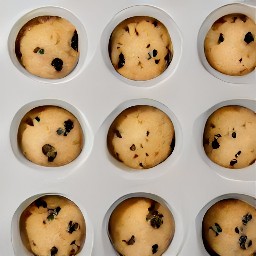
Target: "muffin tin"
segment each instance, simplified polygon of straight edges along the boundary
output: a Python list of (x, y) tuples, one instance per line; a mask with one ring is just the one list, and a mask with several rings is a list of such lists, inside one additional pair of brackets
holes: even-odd
[[(256, 206), (256, 164), (240, 170), (231, 170), (219, 167), (211, 162), (204, 153), (202, 142), (203, 129), (207, 118), (217, 107), (233, 104), (242, 105), (256, 111), (256, 71), (244, 77), (230, 77), (218, 73), (207, 64), (203, 51), (203, 43), (204, 37), (211, 23), (222, 15), (239, 11), (249, 16), (256, 22), (256, 1), (182, 1), (145, 1), (139, 0), (106, 2), (57, 0), (29, 1), (5, 1), (2, 5), (0, 19), (0, 38), (2, 90), (0, 97), (1, 110), (0, 145), (2, 154), (1, 159), (1, 191), (0, 195), (2, 203), (0, 230), (0, 255), (30, 256), (23, 246), (19, 234), (19, 215), (35, 199), (44, 194), (60, 194), (75, 202), (83, 212), (87, 226), (85, 246), (79, 255), (83, 256), (100, 255), (117, 255), (110, 242), (107, 229), (109, 216), (116, 205), (125, 198), (136, 196), (144, 196), (166, 203), (173, 213), (176, 225), (175, 237), (164, 256), (189, 255), (207, 256), (201, 237), (201, 222), (204, 214), (210, 205), (223, 198), (240, 198)], [(174, 150), (167, 160), (153, 168), (146, 170), (132, 170), (115, 160), (107, 150), (106, 140), (108, 129), (115, 117), (123, 110), (131, 105), (152, 105), (166, 112), (172, 120), (175, 128), (176, 141)], [(167, 70), (157, 78), (147, 81), (131, 81), (116, 73), (108, 56), (108, 39), (114, 27), (125, 18), (136, 16), (152, 16), (162, 21), (168, 29), (173, 43), (174, 54), (173, 59)], [(75, 70), (67, 77), (57, 80), (44, 79), (32, 76), (21, 67), (15, 55), (14, 46), (16, 35), (25, 22), (38, 15), (55, 15), (64, 17), (76, 26), (79, 37), (80, 58)], [(24, 158), (17, 145), (17, 131), (20, 120), (31, 108), (41, 105), (55, 105), (66, 108), (78, 118), (83, 129), (85, 140), (83, 151), (76, 160), (66, 166), (50, 168), (35, 165)]]

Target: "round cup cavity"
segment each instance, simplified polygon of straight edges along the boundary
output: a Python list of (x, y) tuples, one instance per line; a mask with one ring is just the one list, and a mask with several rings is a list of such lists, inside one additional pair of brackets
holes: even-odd
[(235, 105), (245, 107), (255, 112), (256, 112), (256, 102), (252, 100), (244, 99), (232, 99), (234, 100), (229, 100), (221, 102), (213, 106), (209, 109), (202, 113), (196, 120), (194, 126), (194, 131), (197, 147), (202, 160), (210, 167), (210, 171), (215, 171), (219, 175), (225, 178), (233, 180), (244, 181), (256, 181), (255, 170), (255, 162), (249, 166), (239, 169), (231, 169), (223, 167), (212, 161), (206, 154), (203, 145), (203, 138), (204, 128), (207, 120), (210, 115), (218, 109), (224, 106), (230, 106)]
[[(101, 40), (101, 44), (103, 59), (105, 63), (108, 70), (116, 77), (122, 81), (130, 85), (137, 86), (149, 87), (157, 84), (174, 74), (178, 65), (182, 52), (182, 42), (181, 35), (177, 26), (172, 18), (166, 13), (164, 11), (152, 6), (144, 5), (136, 5), (124, 9), (115, 15), (112, 20), (108, 23), (102, 35)], [(167, 29), (169, 33), (172, 43), (173, 52), (173, 56), (171, 61), (169, 65), (163, 73), (156, 77), (149, 80), (141, 81), (132, 80), (124, 77), (116, 71), (111, 62), (109, 54), (109, 40), (113, 31), (118, 24), (127, 19), (136, 16), (142, 16), (151, 17), (161, 22)]]
[(204, 66), (207, 71), (215, 77), (223, 81), (234, 84), (244, 84), (255, 83), (256, 77), (255, 73), (255, 69), (251, 72), (245, 75), (239, 76), (233, 76), (224, 74), (214, 69), (208, 62), (205, 55), (204, 48), (204, 42), (206, 35), (215, 21), (226, 15), (231, 14), (243, 14), (247, 16), (256, 22), (255, 10), (252, 6), (240, 3), (236, 3), (232, 4), (228, 4), (217, 9), (210, 13), (203, 23), (199, 31), (198, 38), (198, 44), (197, 42), (199, 57), (203, 66)]
[[(165, 172), (170, 171), (172, 166), (178, 158), (180, 154), (182, 145), (182, 139), (181, 128), (178, 120), (174, 113), (166, 106), (159, 102), (153, 100), (147, 99), (135, 99), (124, 102), (120, 105), (114, 110), (109, 115), (104, 122), (101, 128), (102, 136), (102, 140), (104, 137), (105, 147), (105, 153), (107, 158), (107, 162), (113, 167), (109, 168), (114, 171), (118, 174), (128, 178), (143, 179), (147, 178), (151, 179), (159, 175), (163, 175)], [(117, 160), (110, 152), (108, 148), (107, 141), (107, 137), (109, 129), (111, 125), (117, 116), (126, 109), (133, 106), (141, 106), (139, 105), (150, 106), (154, 107), (165, 113), (171, 120), (174, 127), (174, 146), (173, 150), (169, 156), (162, 162), (155, 166), (147, 169), (134, 169)]]
[[(66, 82), (78, 75), (85, 61), (87, 53), (87, 37), (86, 32), (83, 25), (75, 15), (69, 11), (63, 8), (52, 6), (42, 7), (31, 11), (25, 14), (21, 17), (19, 19), (13, 26), (12, 30), (10, 32), (8, 40), (8, 45), (9, 55), (15, 67), (22, 73), (29, 78), (34, 79), (41, 82), (55, 84)], [(17, 36), (20, 30), (26, 23), (35, 18), (41, 16), (55, 16), (60, 17), (65, 19), (74, 25), (77, 31), (78, 37), (78, 44), (79, 54), (78, 61), (76, 65), (72, 71), (66, 76), (58, 79), (44, 78), (34, 75), (27, 71), (21, 64), (18, 59), (16, 55), (15, 48), (15, 44)]]
[(133, 193), (127, 194), (116, 200), (110, 207), (106, 213), (103, 222), (103, 234), (102, 236), (105, 241), (108, 241), (108, 243), (105, 243), (105, 251), (109, 254), (115, 255), (119, 255), (114, 248), (112, 244), (111, 238), (109, 232), (109, 223), (110, 217), (115, 208), (121, 203), (126, 200), (132, 198), (144, 198), (151, 199), (167, 207), (171, 213), (173, 217), (175, 226), (175, 229), (173, 238), (167, 249), (164, 253), (164, 255), (178, 255), (179, 251), (180, 251), (182, 246), (182, 242), (184, 238), (183, 228), (183, 224), (181, 218), (181, 217), (176, 209), (168, 202), (164, 199), (154, 194), (142, 192), (137, 192)]
[[(70, 104), (66, 102), (58, 100), (52, 99), (48, 99), (46, 100), (40, 100), (29, 103), (20, 108), (13, 118), (10, 129), (10, 140), (13, 152), (16, 157), (20, 162), (34, 170), (37, 170), (45, 172), (45, 170), (50, 170), (52, 174), (56, 170), (61, 170), (61, 175), (67, 175), (71, 170), (75, 170), (77, 166), (81, 165), (85, 161), (89, 155), (92, 149), (93, 141), (93, 134), (91, 130), (90, 126), (83, 114), (76, 108)], [(31, 110), (38, 107), (44, 107), (47, 106), (56, 106), (64, 109), (68, 111), (74, 115), (77, 119), (82, 129), (83, 135), (82, 151), (73, 161), (65, 165), (56, 167), (49, 167), (41, 166), (30, 161), (24, 156), (20, 149), (17, 136), (20, 123), (23, 117)], [(60, 174), (60, 172), (56, 171)]]
[(196, 233), (198, 245), (201, 252), (201, 255), (205, 256), (209, 256), (209, 255), (213, 256), (216, 254), (210, 254), (205, 248), (202, 236), (202, 225), (203, 219), (205, 215), (209, 208), (218, 202), (225, 199), (237, 199), (245, 202), (253, 206), (255, 206), (256, 200), (256, 198), (253, 197), (248, 195), (235, 193), (231, 193), (229, 194), (225, 194), (220, 196), (213, 199), (208, 203), (201, 209), (196, 217), (195, 222)]
[(90, 256), (92, 251), (93, 243), (93, 237), (94, 235), (93, 226), (91, 222), (87, 212), (84, 208), (81, 203), (76, 200), (74, 200), (70, 197), (66, 195), (58, 193), (43, 193), (45, 194), (40, 194), (34, 195), (26, 199), (19, 205), (12, 218), (11, 227), (11, 235), (14, 254), (18, 256), (30, 256), (35, 255), (27, 249), (23, 242), (20, 226), (21, 217), (24, 210), (32, 203), (36, 200), (44, 196), (58, 196), (63, 197), (73, 202), (80, 210), (82, 214), (85, 221), (86, 226), (85, 239), (83, 246), (81, 250), (77, 255), (82, 256)]

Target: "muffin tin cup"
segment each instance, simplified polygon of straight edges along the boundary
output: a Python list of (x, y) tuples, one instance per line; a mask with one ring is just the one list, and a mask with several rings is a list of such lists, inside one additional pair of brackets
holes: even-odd
[[(201, 222), (206, 209), (219, 199), (235, 197), (243, 199), (255, 205), (256, 193), (256, 163), (246, 168), (238, 170), (229, 170), (213, 164), (207, 157), (203, 149), (203, 129), (208, 116), (220, 106), (235, 104), (245, 106), (256, 112), (256, 86), (255, 71), (243, 77), (231, 77), (222, 75), (211, 69), (206, 61), (203, 50), (203, 41), (207, 30), (213, 21), (222, 15), (233, 12), (242, 11), (255, 20), (255, 1), (211, 1), (197, 0), (193, 2), (184, 0), (178, 1), (150, 1), (146, 2), (141, 0), (105, 2), (79, 0), (74, 3), (67, 0), (60, 1), (50, 0), (36, 2), (29, 0), (23, 3), (17, 2), (4, 2), (0, 22), (5, 25), (0, 31), (0, 48), (3, 64), (1, 68), (2, 88), (0, 95), (1, 117), (0, 135), (1, 173), (0, 199), (3, 203), (0, 226), (0, 254), (14, 256), (31, 256), (24, 248), (19, 237), (18, 223), (21, 212), (32, 200), (46, 194), (56, 194), (65, 196), (78, 205), (84, 215), (87, 226), (86, 242), (80, 256), (116, 255), (108, 236), (107, 225), (112, 210), (120, 201), (133, 196), (145, 196), (166, 203), (173, 213), (176, 224), (174, 238), (168, 249), (162, 256), (185, 256), (190, 255), (209, 256), (202, 243), (201, 230)], [(159, 108), (171, 118), (175, 131), (175, 149), (165, 161), (154, 167), (146, 170), (132, 170), (114, 159), (108, 151), (106, 142), (109, 127), (114, 119), (122, 110), (135, 105), (149, 105)], [(78, 27), (80, 56), (77, 66), (67, 77), (57, 80), (37, 78), (27, 73), (17, 60), (14, 51), (14, 42), (19, 29), (31, 18), (46, 14), (64, 17)], [(136, 15), (151, 16), (159, 20), (167, 27), (173, 43), (174, 55), (172, 62), (163, 74), (156, 78), (148, 81), (134, 81), (124, 78), (115, 71), (109, 58), (108, 48), (109, 36), (116, 25), (124, 19)], [(65, 108), (77, 117), (82, 127), (85, 138), (83, 151), (76, 160), (62, 167), (52, 168), (38, 166), (25, 159), (18, 148), (17, 139), (18, 125), (24, 114), (32, 108), (44, 105), (55, 105)]]

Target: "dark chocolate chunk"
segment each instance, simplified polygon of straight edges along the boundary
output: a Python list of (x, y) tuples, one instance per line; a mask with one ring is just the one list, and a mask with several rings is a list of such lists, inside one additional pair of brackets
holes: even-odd
[(155, 59), (155, 64), (159, 64), (160, 60), (161, 59), (157, 59), (156, 61)]
[(212, 142), (212, 144), (211, 144), (213, 149), (217, 149), (221, 146), (220, 145), (218, 142), (216, 136)]
[(254, 41), (254, 38), (252, 33), (250, 32), (249, 32), (245, 35), (244, 40), (247, 44), (249, 44)]
[(58, 72), (62, 70), (63, 66), (63, 62), (60, 58), (56, 58), (52, 60), (51, 65), (55, 68), (56, 72), (57, 70)]
[(49, 214), (47, 218), (48, 221), (54, 220), (54, 219), (58, 214), (60, 212), (61, 208), (59, 206), (54, 209), (48, 209), (48, 212)]
[(58, 252), (58, 251), (57, 247), (53, 246), (55, 247), (52, 247), (50, 251), (51, 255), (51, 256), (55, 256)]
[(130, 148), (131, 151), (135, 151), (136, 149), (136, 147), (133, 143), (132, 146)]
[(236, 138), (236, 132), (232, 132), (232, 138)]
[(39, 116), (35, 117), (35, 120), (38, 122), (40, 122), (40, 118), (38, 117)]
[(230, 166), (234, 166), (237, 162), (237, 160), (236, 159), (232, 159), (230, 162)]
[(218, 223), (216, 223), (212, 226), (208, 228), (212, 230), (215, 232), (216, 236), (218, 236), (222, 231), (222, 229)]
[(146, 136), (149, 136), (150, 132), (148, 130), (146, 133)]
[(219, 44), (223, 42), (224, 42), (224, 37), (222, 33), (220, 33), (218, 40), (218, 44)]
[(152, 202), (151, 207), (148, 208), (149, 213), (147, 214), (146, 219), (148, 221), (149, 221), (151, 226), (155, 229), (161, 228), (160, 227), (163, 223), (163, 216), (164, 218), (163, 214), (159, 213), (155, 208), (156, 206), (154, 202), (153, 204)]
[(119, 56), (118, 69), (122, 68), (125, 64), (125, 58), (122, 52), (121, 54), (120, 52)]
[(53, 162), (57, 155), (57, 152), (55, 148), (49, 144), (45, 144), (42, 148), (42, 151), (44, 155), (48, 157), (48, 162)]
[(236, 227), (235, 230), (235, 231), (238, 235), (240, 232), (238, 227)]
[(252, 220), (252, 215), (249, 213), (248, 213), (242, 217), (242, 221), (243, 225), (247, 225), (248, 222)]
[(37, 47), (32, 51), (35, 53), (37, 53), (43, 55), (44, 53), (44, 49), (40, 48), (41, 47)]
[(155, 48), (153, 51), (153, 57), (156, 57), (158, 53), (158, 52)]
[(38, 198), (35, 202), (35, 205), (39, 208), (40, 207), (47, 208), (47, 204), (46, 201), (43, 200), (39, 198), (39, 200)]
[(135, 242), (135, 237), (133, 234), (130, 239), (128, 241), (124, 240), (121, 240), (124, 242), (128, 245), (133, 245)]
[(240, 236), (239, 240), (240, 248), (244, 250), (246, 250), (246, 246), (247, 236), (243, 235), (241, 236)]
[(121, 133), (120, 134), (119, 130), (114, 130), (115, 135), (119, 138), (122, 138)]
[(155, 254), (158, 250), (158, 244), (154, 244), (152, 247), (152, 253)]
[(80, 228), (79, 224), (74, 222), (70, 221), (68, 225), (67, 232), (68, 230), (68, 233), (72, 234), (73, 232), (78, 230)]
[(78, 34), (76, 30), (75, 30), (73, 34), (73, 36), (71, 40), (71, 47), (76, 51), (78, 51)]
[(236, 159), (241, 153), (241, 151), (238, 151), (235, 155)]
[(73, 121), (69, 119), (65, 121), (64, 122), (65, 131), (63, 135), (66, 136), (67, 136), (67, 135), (74, 127)]

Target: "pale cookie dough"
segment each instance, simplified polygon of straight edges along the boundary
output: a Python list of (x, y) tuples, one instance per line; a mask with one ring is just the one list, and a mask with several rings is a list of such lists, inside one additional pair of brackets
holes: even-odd
[(242, 14), (230, 14), (221, 18), (214, 23), (209, 31), (206, 36), (204, 44), (205, 54), (208, 61), (211, 66), (218, 71), (224, 74), (234, 76), (238, 76), (247, 74), (254, 70), (256, 66), (256, 25), (254, 21), (248, 17)]
[(68, 256), (75, 255), (80, 252), (84, 244), (86, 231), (86, 224), (82, 213), (78, 207), (71, 201), (64, 197), (60, 196), (48, 195), (50, 196), (43, 196), (35, 201), (25, 209), (20, 218), (20, 225), (21, 237), (26, 248), (35, 255), (40, 256)]
[(83, 134), (81, 126), (75, 116), (65, 109), (55, 106), (44, 106), (35, 108), (30, 111), (22, 118), (18, 132), (18, 140), (19, 146), (22, 152), (27, 159), (36, 164), (44, 166), (60, 166), (68, 164), (78, 157), (83, 147)]
[(226, 199), (218, 202), (208, 209), (203, 219), (202, 228), (204, 244), (210, 255), (233, 256), (256, 256), (256, 208), (246, 202), (236, 199)]
[(120, 23), (114, 30), (111, 35), (109, 43), (109, 49), (111, 62), (118, 73), (127, 78), (133, 80), (148, 80), (156, 77), (163, 73), (169, 65), (172, 59), (173, 53), (172, 42), (167, 29), (160, 21), (150, 17), (139, 17), (135, 16), (127, 19)]
[(173, 216), (169, 209), (166, 206), (148, 198), (142, 198), (129, 198), (119, 204), (113, 211), (110, 217), (109, 224), (109, 234), (113, 246), (120, 255), (129, 256), (133, 256), (138, 255), (143, 256), (147, 256), (151, 255), (158, 256), (162, 255), (168, 248), (173, 238), (175, 230), (175, 224)]
[(62, 78), (68, 75), (75, 67), (78, 61), (79, 56), (78, 43), (78, 35), (75, 27), (68, 21), (66, 19), (55, 16), (40, 16), (31, 20), (23, 26), (18, 35), (16, 41), (16, 49), (15, 49), (17, 57), (26, 70), (32, 74), (43, 78), (56, 79)]
[(174, 149), (175, 139), (175, 135), (173, 123), (167, 115), (162, 111), (152, 106), (138, 105), (129, 108), (120, 113), (111, 125), (109, 129), (107, 142), (110, 153), (118, 160), (122, 162), (129, 167), (136, 169), (147, 169), (155, 166), (167, 159)]
[(205, 126), (203, 138), (203, 143), (206, 154), (213, 162), (223, 167), (234, 169), (243, 168), (253, 164), (256, 159), (256, 113), (250, 109), (240, 106), (224, 106), (212, 113), (208, 119)]

